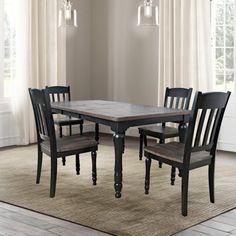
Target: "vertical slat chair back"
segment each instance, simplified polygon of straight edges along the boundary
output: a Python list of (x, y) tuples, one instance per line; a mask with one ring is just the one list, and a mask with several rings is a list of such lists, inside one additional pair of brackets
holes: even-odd
[(197, 92), (194, 101), (192, 111), (190, 117), (187, 137), (188, 137), (185, 147), (185, 160), (188, 164), (191, 152), (206, 151), (210, 152), (213, 156), (215, 153), (216, 147), (219, 134), (220, 128), (225, 110), (230, 96), (230, 92), (225, 93), (221, 92), (217, 92), (205, 93)]
[(56, 150), (56, 139), (54, 126), (50, 103), (49, 98), (45, 91), (46, 90), (33, 89), (29, 88), (29, 92), (33, 108), (36, 125), (37, 132), (38, 138), (42, 141), (50, 141), (50, 143), (51, 149)]
[[(178, 109), (185, 109), (185, 110), (189, 109), (190, 99), (191, 101), (192, 88), (186, 89), (188, 88), (168, 88), (167, 86), (165, 94), (164, 107)], [(163, 128), (164, 127), (166, 123), (162, 123)]]
[(70, 95), (70, 86), (46, 86), (46, 89), (49, 95), (51, 103), (52, 102), (58, 102), (69, 101), (71, 100)]
[(192, 92), (192, 88), (187, 89), (183, 88), (166, 88), (164, 106), (168, 108), (181, 109), (188, 109), (189, 107)]

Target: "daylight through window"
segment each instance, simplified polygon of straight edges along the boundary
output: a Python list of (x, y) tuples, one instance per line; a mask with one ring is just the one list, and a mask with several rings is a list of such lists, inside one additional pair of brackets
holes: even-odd
[(1, 69), (1, 75), (0, 92), (1, 90), (0, 98), (5, 99), (3, 98), (8, 98), (10, 95), (11, 87), (16, 75), (16, 44), (15, 40), (16, 36), (15, 23), (15, 15), (13, 11), (12, 10), (14, 7), (14, 0), (0, 0), (1, 2), (0, 18), (1, 26), (1, 35), (3, 35), (3, 37), (1, 37), (1, 45), (0, 49), (1, 51), (0, 56), (2, 57), (0, 61), (1, 64), (2, 62)]
[(213, 36), (212, 34), (213, 42), (213, 73), (215, 80), (215, 89), (223, 91), (226, 90), (234, 91), (234, 0), (212, 0), (212, 26)]

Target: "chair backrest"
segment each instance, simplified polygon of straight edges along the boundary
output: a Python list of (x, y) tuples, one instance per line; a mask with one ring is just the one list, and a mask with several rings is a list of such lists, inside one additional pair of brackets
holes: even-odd
[(207, 151), (214, 155), (215, 152), (218, 138), (221, 124), (226, 107), (231, 93), (229, 92), (226, 93), (222, 92), (215, 92), (205, 93), (197, 92), (194, 99), (192, 111), (190, 117), (189, 124), (187, 132), (187, 138), (185, 148), (185, 154), (188, 158), (191, 152), (203, 151)]
[(71, 100), (70, 93), (70, 86), (46, 86), (46, 90), (49, 95), (51, 103), (52, 102), (56, 102), (69, 101)]
[(189, 109), (189, 106), (192, 92), (192, 88), (186, 89), (188, 88), (168, 88), (167, 86), (165, 96), (164, 106), (168, 108), (183, 109)]
[(45, 90), (33, 89), (29, 88), (29, 92), (33, 108), (36, 125), (38, 139), (38, 143), (44, 140), (49, 140), (50, 142), (51, 147), (56, 147), (56, 141), (54, 124), (52, 114), (51, 107), (48, 95), (46, 94)]

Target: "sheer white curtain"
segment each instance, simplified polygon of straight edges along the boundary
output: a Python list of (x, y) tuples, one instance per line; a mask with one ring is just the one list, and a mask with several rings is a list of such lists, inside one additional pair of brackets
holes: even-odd
[(65, 62), (63, 58), (65, 58), (65, 32), (61, 31), (58, 31), (57, 24), (58, 0), (16, 0), (16, 68), (16, 75), (11, 94), (12, 126), (15, 127), (15, 132), (18, 139), (14, 139), (14, 143), (10, 140), (9, 145), (25, 145), (34, 142), (36, 137), (34, 119), (28, 93), (28, 87), (43, 88), (47, 85), (61, 85), (65, 84)]
[(159, 19), (160, 23), (159, 28), (159, 61), (158, 84), (158, 104), (162, 106), (166, 86), (167, 87), (192, 87), (196, 90), (206, 91), (211, 89), (212, 85), (211, 46), (211, 36), (210, 13), (210, 0), (159, 0)]

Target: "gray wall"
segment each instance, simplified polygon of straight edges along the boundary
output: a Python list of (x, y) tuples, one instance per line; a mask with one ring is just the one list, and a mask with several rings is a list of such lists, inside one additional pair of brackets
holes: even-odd
[(158, 48), (158, 28), (152, 27), (137, 27), (137, 9), (142, 0), (73, 0), (74, 4), (79, 11), (79, 28), (76, 30), (67, 31), (67, 79), (72, 88), (73, 99), (105, 99), (143, 104), (157, 105), (157, 92), (158, 58), (157, 54)]
[(150, 104), (155, 105), (157, 102), (157, 95), (158, 53), (158, 27), (137, 27), (137, 11), (138, 5), (143, 1), (135, 0), (92, 0), (92, 86), (92, 99), (107, 99), (119, 101), (130, 102), (140, 104)]
[(67, 29), (66, 62), (66, 66), (67, 84), (71, 86), (72, 94), (72, 99), (91, 99), (91, 82), (92, 78), (91, 67), (91, 9), (91, 0), (73, 0), (73, 5), (78, 11), (78, 28), (73, 28)]

